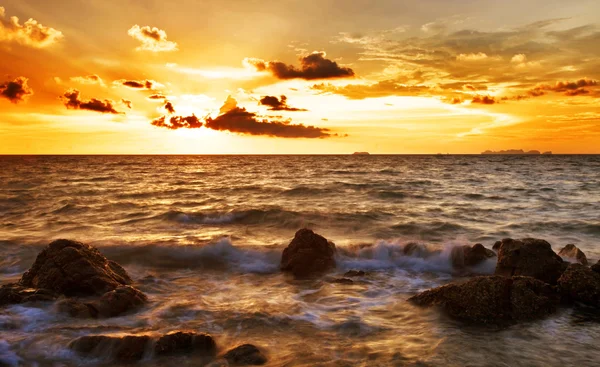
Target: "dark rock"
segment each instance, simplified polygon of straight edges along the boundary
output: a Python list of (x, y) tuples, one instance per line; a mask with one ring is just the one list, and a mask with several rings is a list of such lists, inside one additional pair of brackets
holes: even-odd
[(366, 276), (367, 274), (367, 273), (361, 270), (360, 271), (354, 270), (350, 270), (344, 274), (344, 277), (355, 277)]
[(591, 266), (591, 270), (592, 270), (597, 273), (600, 273), (600, 259), (597, 263)]
[(155, 354), (161, 356), (167, 355), (195, 353), (213, 357), (216, 355), (216, 344), (214, 340), (210, 335), (190, 332), (177, 332), (162, 336), (157, 342), (155, 346)]
[(488, 259), (488, 258), (497, 257), (494, 251), (487, 249), (481, 244), (476, 244), (472, 247), (467, 245), (463, 246), (459, 246), (452, 248), (451, 253), (451, 257), (452, 265), (457, 268), (462, 268), (466, 266), (474, 266)]
[(451, 284), (429, 290), (413, 296), (408, 300), (419, 306), (439, 306), (450, 316), (468, 322), (487, 324), (504, 325), (541, 318), (553, 312), (559, 299), (552, 286), (530, 277), (514, 277), (510, 278), (499, 276), (480, 276), (461, 284)]
[(563, 261), (552, 249), (550, 244), (544, 240), (528, 238), (520, 240), (503, 239), (498, 254), (498, 259), (496, 267), (495, 274), (508, 277), (513, 276), (530, 276), (550, 284), (555, 284), (568, 264)]
[(69, 348), (81, 356), (87, 357), (108, 359), (112, 361), (125, 362), (134, 362), (142, 359), (147, 350), (151, 340), (150, 336), (127, 336), (123, 337), (101, 336), (84, 336), (73, 341), (69, 344)]
[(34, 289), (15, 284), (5, 284), (0, 289), (0, 306), (12, 304), (16, 304), (38, 302), (47, 302), (55, 300), (58, 296), (58, 295), (51, 291), (44, 289)]
[(494, 251), (498, 252), (502, 244), (502, 241), (496, 241), (493, 246), (492, 249)]
[(262, 365), (266, 363), (267, 359), (256, 346), (249, 344), (244, 344), (230, 350), (223, 356), (230, 364), (237, 365)]
[(568, 244), (562, 249), (560, 251), (558, 255), (562, 257), (565, 257), (571, 259), (575, 259), (575, 260), (583, 265), (588, 265), (588, 261), (586, 255), (577, 247), (573, 244)]
[(115, 317), (128, 312), (136, 310), (148, 302), (147, 296), (137, 289), (130, 286), (120, 286), (114, 290), (106, 293), (98, 300), (91, 303), (91, 304), (98, 312), (98, 317)]
[(98, 312), (95, 308), (88, 304), (77, 300), (71, 299), (65, 299), (58, 301), (55, 305), (57, 312), (61, 313), (77, 318), (95, 318), (98, 316)]
[(336, 278), (331, 281), (332, 283), (343, 284), (352, 284), (355, 282), (351, 279), (347, 278)]
[(581, 264), (570, 264), (567, 269), (558, 280), (558, 285), (564, 299), (568, 301), (580, 302), (591, 306), (600, 307), (600, 274)]
[(335, 256), (336, 250), (335, 245), (331, 242), (309, 229), (302, 229), (297, 231), (294, 238), (288, 246), (283, 252), (280, 267), (282, 271), (291, 273), (297, 277), (305, 277), (323, 273), (328, 271), (336, 267)]
[(61, 239), (50, 243), (37, 257), (32, 267), (21, 278), (20, 284), (26, 287), (47, 289), (67, 296), (80, 295), (100, 295), (115, 289), (120, 286), (130, 284), (131, 280), (123, 268), (116, 263), (105, 258), (96, 248), (79, 242)]

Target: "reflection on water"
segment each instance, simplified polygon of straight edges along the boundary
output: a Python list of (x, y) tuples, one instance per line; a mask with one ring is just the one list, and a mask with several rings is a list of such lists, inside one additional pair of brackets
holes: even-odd
[[(600, 257), (598, 212), (600, 199), (600, 157), (429, 156), (307, 157), (0, 157), (4, 169), (0, 171), (0, 274), (3, 284), (15, 280), (30, 266), (39, 250), (53, 238), (68, 237), (94, 244), (107, 256), (123, 265), (151, 300), (150, 306), (133, 315), (104, 320), (78, 320), (56, 314), (52, 306), (37, 308), (18, 305), (0, 309), (0, 362), (22, 366), (115, 365), (103, 360), (80, 360), (65, 348), (77, 336), (93, 334), (157, 334), (188, 329), (213, 334), (221, 351), (246, 342), (263, 347), (272, 366), (502, 366), (595, 365), (600, 356), (595, 346), (600, 334), (597, 312), (584, 309), (566, 309), (545, 320), (499, 329), (482, 328), (455, 323), (433, 310), (419, 310), (405, 301), (413, 293), (463, 277), (449, 265), (449, 252), (452, 245), (480, 242), (489, 247), (500, 238), (533, 236), (549, 240), (556, 250), (568, 243), (576, 243), (592, 260)], [(338, 271), (321, 279), (296, 281), (277, 272), (282, 249), (301, 226), (310, 226), (338, 244)], [(149, 359), (139, 363), (144, 366), (197, 366), (200, 361), (190, 356), (166, 359)], [(409, 241), (418, 241), (430, 247), (428, 255), (405, 256), (401, 248)], [(348, 285), (332, 282), (351, 269), (368, 271)], [(493, 272), (494, 259), (470, 271), (483, 274)]]

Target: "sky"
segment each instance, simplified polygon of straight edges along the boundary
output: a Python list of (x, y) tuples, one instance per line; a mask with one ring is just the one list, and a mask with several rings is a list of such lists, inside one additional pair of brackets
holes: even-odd
[(479, 153), (485, 150), (525, 149), (563, 153), (600, 153), (600, 2), (596, 0), (419, 0), (282, 0), (276, 1), (226, 0), (0, 0), (0, 154), (346, 154), (358, 151), (383, 154)]

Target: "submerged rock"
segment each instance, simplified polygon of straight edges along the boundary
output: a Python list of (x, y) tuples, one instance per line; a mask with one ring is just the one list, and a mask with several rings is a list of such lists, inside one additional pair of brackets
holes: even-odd
[(124, 269), (116, 263), (107, 259), (94, 247), (75, 241), (61, 239), (50, 243), (37, 257), (33, 265), (21, 278), (20, 284), (26, 287), (45, 289), (69, 296), (80, 295), (101, 295), (122, 285), (129, 285), (132, 281)]
[(157, 342), (154, 349), (155, 353), (159, 356), (181, 354), (186, 354), (195, 353), (210, 356), (215, 356), (217, 351), (215, 342), (211, 335), (191, 332), (177, 332), (162, 336)]
[(344, 275), (344, 277), (356, 277), (365, 276), (368, 274), (364, 271), (360, 270), (359, 271), (355, 270), (349, 270), (351, 271), (347, 271)]
[(527, 238), (521, 240), (503, 239), (498, 253), (498, 259), (496, 267), (495, 274), (508, 277), (513, 276), (529, 276), (550, 284), (555, 284), (565, 269), (568, 264), (563, 261), (561, 257), (554, 252), (548, 242), (540, 239)]
[(84, 357), (99, 358), (121, 362), (133, 362), (141, 360), (147, 351), (151, 340), (150, 336), (128, 336), (120, 337), (97, 335), (99, 336), (83, 336), (73, 341), (69, 344), (69, 348), (74, 351), (79, 355)]
[(331, 283), (344, 284), (352, 284), (355, 282), (351, 279), (347, 278), (336, 278), (332, 280), (331, 279)]
[(558, 280), (558, 285), (564, 299), (568, 301), (580, 302), (595, 307), (600, 307), (600, 274), (581, 264), (570, 264), (566, 270)]
[(81, 302), (77, 300), (73, 299), (64, 299), (57, 302), (55, 306), (57, 312), (76, 318), (96, 318), (98, 315), (98, 311), (94, 307), (87, 303)]
[(297, 277), (305, 277), (323, 273), (328, 271), (336, 267), (335, 256), (336, 250), (335, 245), (331, 242), (309, 229), (302, 229), (297, 231), (294, 238), (288, 246), (283, 252), (280, 267), (282, 271), (291, 273)]
[(35, 302), (47, 302), (55, 300), (58, 295), (51, 291), (44, 289), (34, 289), (15, 284), (5, 284), (0, 289), (0, 306), (12, 304), (17, 304)]
[(586, 255), (577, 247), (573, 244), (568, 244), (562, 249), (560, 251), (558, 255), (562, 257), (565, 257), (570, 259), (574, 259), (579, 263), (583, 265), (588, 265), (588, 261)]
[(469, 322), (499, 325), (531, 320), (543, 317), (553, 312), (559, 299), (552, 286), (531, 277), (514, 277), (510, 278), (499, 276), (479, 276), (461, 284), (451, 284), (435, 288), (416, 295), (408, 300), (421, 307), (439, 306), (451, 317)]
[(462, 268), (466, 266), (474, 266), (488, 259), (488, 258), (497, 257), (494, 251), (487, 249), (481, 244), (476, 244), (472, 247), (467, 245), (463, 246), (459, 246), (452, 248), (451, 253), (451, 257), (452, 265), (456, 268)]
[(267, 359), (257, 347), (253, 345), (249, 344), (244, 344), (230, 350), (224, 354), (223, 358), (227, 360), (230, 364), (235, 365), (262, 365), (266, 363)]
[(91, 303), (91, 304), (97, 311), (99, 317), (115, 317), (138, 309), (148, 302), (148, 300), (146, 295), (134, 287), (128, 286), (119, 286), (118, 288), (106, 293), (98, 300)]

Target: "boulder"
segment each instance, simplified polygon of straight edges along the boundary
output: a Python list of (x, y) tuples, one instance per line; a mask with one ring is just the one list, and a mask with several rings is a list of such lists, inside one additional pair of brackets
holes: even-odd
[(336, 249), (333, 243), (309, 229), (302, 229), (297, 231), (294, 238), (288, 246), (283, 252), (280, 267), (282, 271), (291, 273), (297, 277), (306, 277), (324, 273), (336, 267), (335, 257)]
[(586, 255), (577, 247), (573, 244), (568, 244), (562, 249), (560, 251), (558, 255), (564, 258), (573, 259), (577, 262), (583, 265), (588, 265), (588, 261)]
[(223, 358), (227, 360), (231, 365), (262, 365), (266, 363), (267, 359), (257, 347), (253, 345), (249, 344), (244, 344), (230, 350), (224, 354)]
[(194, 353), (214, 357), (217, 350), (215, 341), (210, 335), (206, 334), (190, 332), (175, 332), (162, 336), (157, 342), (154, 349), (155, 353), (159, 356)]
[(138, 309), (148, 302), (148, 300), (146, 295), (134, 287), (128, 286), (119, 286), (116, 289), (106, 293), (98, 300), (91, 303), (90, 305), (96, 309), (99, 317), (115, 317)]
[(133, 282), (122, 267), (116, 263), (107, 259), (94, 247), (75, 241), (61, 239), (50, 243), (37, 257), (33, 265), (21, 278), (20, 284), (25, 287), (45, 289), (68, 296), (85, 295), (100, 295), (113, 290), (122, 285), (127, 285)]
[(597, 273), (600, 273), (600, 259), (597, 263), (591, 266), (591, 270), (592, 270)]
[(558, 280), (558, 286), (564, 299), (568, 301), (579, 302), (596, 307), (600, 307), (600, 274), (581, 264), (576, 263), (574, 264), (570, 264), (566, 270)]
[(57, 312), (76, 318), (96, 318), (98, 315), (98, 311), (94, 307), (87, 303), (81, 302), (77, 300), (73, 299), (62, 299), (56, 303), (55, 307)]
[(563, 261), (552, 249), (550, 244), (544, 240), (529, 238), (519, 240), (503, 239), (498, 254), (498, 258), (495, 271), (495, 274), (507, 277), (516, 276), (529, 276), (553, 285), (555, 284), (568, 264)]
[(553, 287), (539, 280), (529, 277), (480, 276), (473, 278), (462, 284), (450, 284), (429, 290), (416, 295), (408, 300), (421, 307), (440, 306), (449, 316), (463, 321), (483, 324), (504, 325), (541, 318), (553, 312), (559, 300), (558, 296)]
[(5, 284), (0, 289), (0, 306), (12, 304), (17, 304), (35, 302), (47, 302), (52, 301), (57, 298), (57, 294), (49, 290), (43, 289), (34, 289), (22, 286), (18, 284)]
[(74, 351), (79, 355), (84, 357), (99, 358), (120, 362), (133, 362), (141, 360), (144, 356), (150, 344), (151, 340), (150, 336), (127, 336), (121, 337), (97, 335), (99, 336), (83, 336), (73, 341), (69, 344), (69, 348)]
[(476, 265), (488, 259), (488, 258), (497, 257), (494, 251), (487, 249), (481, 244), (476, 244), (472, 247), (467, 245), (454, 247), (451, 251), (451, 257), (452, 265), (456, 268), (462, 268)]
[(344, 275), (344, 277), (356, 277), (365, 276), (368, 274), (364, 271), (360, 270), (359, 271), (355, 270), (349, 270), (351, 271), (347, 271)]
[(496, 241), (493, 246), (492, 249), (493, 251), (498, 252), (502, 244), (502, 241)]

